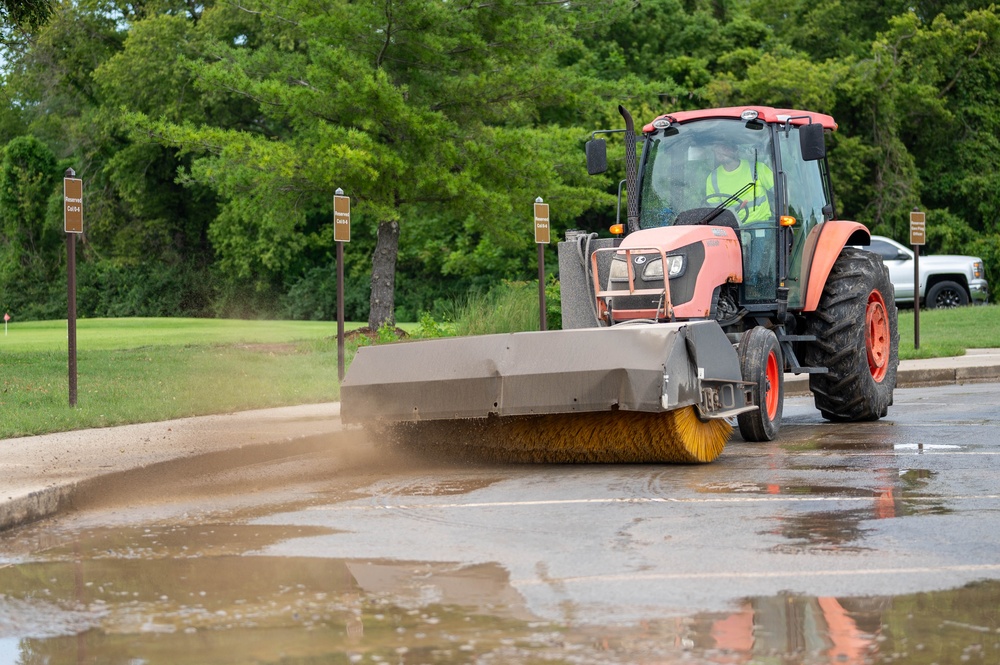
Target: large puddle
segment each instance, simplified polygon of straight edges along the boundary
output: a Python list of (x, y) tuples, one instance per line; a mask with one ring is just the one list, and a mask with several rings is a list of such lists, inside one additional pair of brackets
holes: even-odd
[(735, 445), (717, 464), (701, 467), (630, 467), (440, 468), (395, 458), (344, 443), (331, 454), (230, 469), (229, 459), (205, 477), (192, 465), (131, 479), (86, 496), (79, 513), (0, 535), (0, 665), (103, 664), (115, 665), (421, 663), (809, 665), (952, 665), (1000, 663), (1000, 581), (974, 581), (1000, 575), (994, 542), (1000, 530), (993, 430), (914, 427), (902, 423), (813, 428), (811, 410), (794, 438), (768, 445)]
[(253, 553), (285, 539), (322, 534), (322, 528), (223, 524), (93, 528), (59, 534), (35, 526), (26, 535), (34, 539), (31, 555), (9, 554), (0, 567), (0, 663), (23, 665), (66, 663), (152, 664), (227, 663), (672, 663), (931, 664), (1000, 663), (1000, 582), (982, 582), (951, 590), (886, 597), (818, 597), (790, 594), (738, 599), (725, 611), (673, 614), (660, 608), (643, 620), (622, 625), (592, 625), (533, 617), (504, 568), (495, 564), (467, 565), (403, 561), (275, 557)]

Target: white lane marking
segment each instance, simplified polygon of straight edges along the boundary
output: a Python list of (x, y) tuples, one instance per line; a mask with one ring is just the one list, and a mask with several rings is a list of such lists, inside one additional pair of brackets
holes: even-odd
[[(905, 428), (943, 428), (974, 427), (978, 428), (985, 427), (993, 427), (1000, 424), (1000, 420), (994, 419), (984, 419), (979, 421), (959, 421), (943, 422), (939, 421), (917, 422), (896, 422), (891, 424), (892, 429)], [(786, 427), (789, 431), (796, 429), (824, 428), (827, 425), (820, 423), (811, 423), (807, 424), (803, 423), (791, 423), (787, 422), (782, 424), (782, 432)], [(873, 425), (870, 429), (877, 429), (880, 431), (890, 431), (879, 425)], [(863, 422), (854, 424), (864, 426)]]
[(992, 628), (965, 623), (947, 620), (942, 620), (942, 625), (947, 625), (984, 633), (991, 633), (995, 631)]
[[(488, 508), (602, 504), (735, 504), (758, 503), (803, 502), (869, 502), (879, 499), (880, 495), (874, 493), (869, 496), (821, 497), (772, 495), (765, 497), (672, 498), (655, 497), (575, 499), (566, 499), (457, 503), (425, 503), (403, 504), (330, 505), (310, 507), (306, 510), (339, 511), (360, 511), (438, 509)], [(927, 502), (940, 501), (981, 500), (1000, 500), (1000, 495), (959, 495), (957, 496), (913, 496), (901, 497), (902, 500)]]
[(595, 582), (659, 581), (682, 580), (751, 579), (793, 578), (807, 576), (811, 578), (817, 576), (830, 577), (866, 575), (895, 575), (938, 574), (943, 572), (964, 573), (1000, 572), (1000, 564), (981, 564), (974, 565), (930, 566), (920, 567), (865, 569), (742, 572), (729, 571), (690, 573), (644, 573), (599, 575), (538, 579), (511, 580), (512, 586), (538, 586), (556, 584)]
[[(1000, 455), (1000, 451), (943, 451), (931, 450), (915, 448), (894, 449), (862, 450), (850, 451), (852, 456), (858, 456), (875, 457), (884, 456), (901, 457), (913, 455), (926, 456), (992, 456)], [(845, 452), (841, 450), (831, 451), (787, 451), (781, 450), (780, 454), (784, 454), (797, 457), (831, 457), (835, 453), (839, 454)], [(742, 451), (732, 451), (729, 457), (736, 458), (768, 458), (779, 454), (777, 451), (763, 451), (751, 453), (746, 453)], [(897, 445), (907, 445), (905, 444), (893, 444)]]

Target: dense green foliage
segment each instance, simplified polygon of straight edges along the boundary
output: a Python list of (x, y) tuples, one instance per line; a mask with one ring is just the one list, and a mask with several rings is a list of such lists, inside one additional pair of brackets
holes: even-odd
[[(844, 0), (588, 0), (570, 4), (505, 0), (479, 4), (420, 0), (350, 3), (340, 0), (215, 2), (70, 0), (54, 3), (4, 1), (0, 47), (0, 307), (22, 320), (52, 318), (65, 312), (65, 257), (60, 196), (62, 171), (72, 166), (85, 183), (85, 235), (78, 249), (78, 307), (81, 316), (222, 316), (332, 319), (336, 300), (331, 194), (340, 186), (352, 199), (352, 239), (346, 250), (347, 318), (378, 323), (445, 316), (450, 300), (503, 282), (535, 278), (530, 216), (536, 195), (551, 203), (554, 238), (568, 228), (606, 229), (613, 217), (617, 174), (587, 178), (581, 148), (593, 129), (621, 126), (615, 108), (623, 102), (640, 121), (669, 110), (752, 103), (823, 111), (839, 120), (830, 155), (840, 218), (857, 219), (876, 232), (904, 240), (911, 208), (928, 211), (928, 251), (980, 254), (992, 282), (1000, 278), (1000, 13), (990, 2)], [(612, 166), (621, 167), (612, 143)]]
[(0, 0), (0, 33), (6, 39), (11, 31), (35, 29), (44, 23), (52, 13), (52, 0)]

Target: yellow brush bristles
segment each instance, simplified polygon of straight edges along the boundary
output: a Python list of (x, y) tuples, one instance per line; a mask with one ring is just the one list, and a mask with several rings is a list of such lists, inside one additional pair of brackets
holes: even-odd
[(402, 446), (437, 452), (448, 457), (458, 455), (509, 463), (702, 463), (714, 461), (721, 453), (733, 428), (724, 420), (699, 420), (694, 406), (663, 413), (626, 412), (622, 411), (423, 422), (399, 424), (391, 428), (390, 437)]

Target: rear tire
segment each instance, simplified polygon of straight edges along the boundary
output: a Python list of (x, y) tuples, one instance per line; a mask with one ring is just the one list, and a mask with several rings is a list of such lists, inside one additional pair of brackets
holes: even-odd
[(810, 374), (810, 384), (816, 406), (825, 419), (836, 421), (871, 421), (883, 417), (892, 403), (898, 365), (898, 341), (897, 310), (887, 268), (876, 254), (846, 246), (835, 262), (823, 291), (817, 310), (809, 317), (809, 331), (818, 338), (806, 348), (805, 361), (808, 366), (828, 367), (828, 374)]
[(740, 432), (745, 441), (752, 442), (772, 441), (776, 437), (780, 428), (783, 408), (783, 363), (780, 345), (774, 333), (770, 330), (758, 325), (743, 335), (738, 350), (742, 379), (752, 383), (751, 389), (756, 410), (739, 414), (737, 418)]
[(968, 295), (964, 288), (958, 283), (951, 281), (943, 281), (935, 284), (928, 292), (926, 300), (926, 306), (928, 309), (937, 308), (953, 308), (967, 305), (969, 301)]

